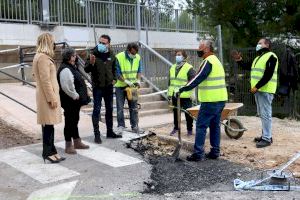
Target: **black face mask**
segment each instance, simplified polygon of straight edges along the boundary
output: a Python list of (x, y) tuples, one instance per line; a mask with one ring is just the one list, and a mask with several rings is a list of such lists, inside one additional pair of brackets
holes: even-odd
[(54, 43), (53, 45), (53, 49), (55, 52), (56, 47), (56, 43)]
[(198, 49), (197, 53), (198, 57), (202, 57), (204, 55), (204, 51), (199, 51)]

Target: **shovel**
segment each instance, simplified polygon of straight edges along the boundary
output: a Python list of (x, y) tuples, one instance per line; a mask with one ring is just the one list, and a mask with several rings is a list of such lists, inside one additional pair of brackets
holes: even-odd
[(178, 122), (177, 120), (178, 126), (178, 143), (174, 151), (172, 156), (176, 159), (174, 160), (179, 160), (179, 156), (182, 145), (181, 134), (181, 113), (180, 96), (178, 95), (176, 95), (177, 101), (177, 118)]

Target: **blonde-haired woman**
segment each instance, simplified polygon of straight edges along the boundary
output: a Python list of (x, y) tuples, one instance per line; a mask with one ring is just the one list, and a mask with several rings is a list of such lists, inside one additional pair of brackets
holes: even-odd
[(59, 123), (62, 121), (60, 100), (59, 93), (59, 86), (57, 81), (57, 77), (56, 67), (53, 60), (55, 47), (54, 38), (51, 34), (47, 33), (43, 33), (38, 37), (37, 44), (37, 52), (34, 57), (33, 64), (33, 75), (36, 81), (36, 93), (37, 115), (37, 123), (42, 125), (43, 145), (43, 151), (42, 155), (45, 163), (45, 159), (53, 163), (58, 163), (65, 159), (58, 154), (54, 145), (54, 125)]

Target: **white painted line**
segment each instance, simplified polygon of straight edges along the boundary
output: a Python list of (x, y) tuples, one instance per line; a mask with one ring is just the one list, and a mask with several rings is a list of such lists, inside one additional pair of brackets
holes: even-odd
[(127, 142), (133, 139), (135, 139), (148, 135), (148, 134), (147, 130), (146, 132), (142, 134), (138, 134), (126, 131), (123, 131), (122, 134), (122, 138), (119, 139), (126, 142)]
[(34, 192), (30, 194), (30, 196), (26, 199), (29, 200), (66, 200), (69, 198), (73, 191), (78, 181), (75, 181), (71, 182), (65, 183), (51, 187), (45, 188)]
[[(90, 149), (80, 150), (76, 150), (78, 154), (89, 158), (97, 161), (104, 164), (108, 165), (112, 167), (121, 167), (135, 164), (143, 162), (142, 160), (138, 159), (116, 151), (94, 144), (84, 141), (82, 142), (90, 146)], [(64, 148), (64, 142), (60, 142), (55, 144), (57, 146), (61, 148)]]
[(76, 176), (80, 175), (79, 173), (68, 169), (60, 165), (56, 164), (44, 164), (42, 157), (38, 157), (37, 155), (30, 153), (22, 149), (15, 149), (5, 152), (0, 152), (0, 161), (5, 163), (13, 167), (29, 176), (34, 179), (44, 184), (66, 179)]

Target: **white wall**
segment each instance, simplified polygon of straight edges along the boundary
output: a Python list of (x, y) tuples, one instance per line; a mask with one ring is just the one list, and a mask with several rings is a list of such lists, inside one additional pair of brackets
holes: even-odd
[[(38, 25), (20, 24), (16, 24), (0, 23), (0, 47), (4, 45), (10, 46), (21, 45), (19, 46), (35, 45), (37, 37), (43, 32)], [(198, 45), (197, 37), (196, 33), (163, 32), (148, 31), (148, 37), (149, 45), (154, 48), (175, 48), (196, 49)], [(51, 32), (55, 37), (57, 41), (64, 41), (68, 42), (72, 46), (79, 46), (83, 47), (90, 46), (94, 46), (94, 33), (93, 28), (82, 27), (62, 26), (56, 26)], [(107, 34), (111, 36), (112, 40), (112, 44), (124, 43), (138, 41), (139, 35), (136, 30), (118, 29), (96, 28), (97, 37), (103, 34)], [(146, 42), (146, 32), (141, 30), (141, 40)]]

